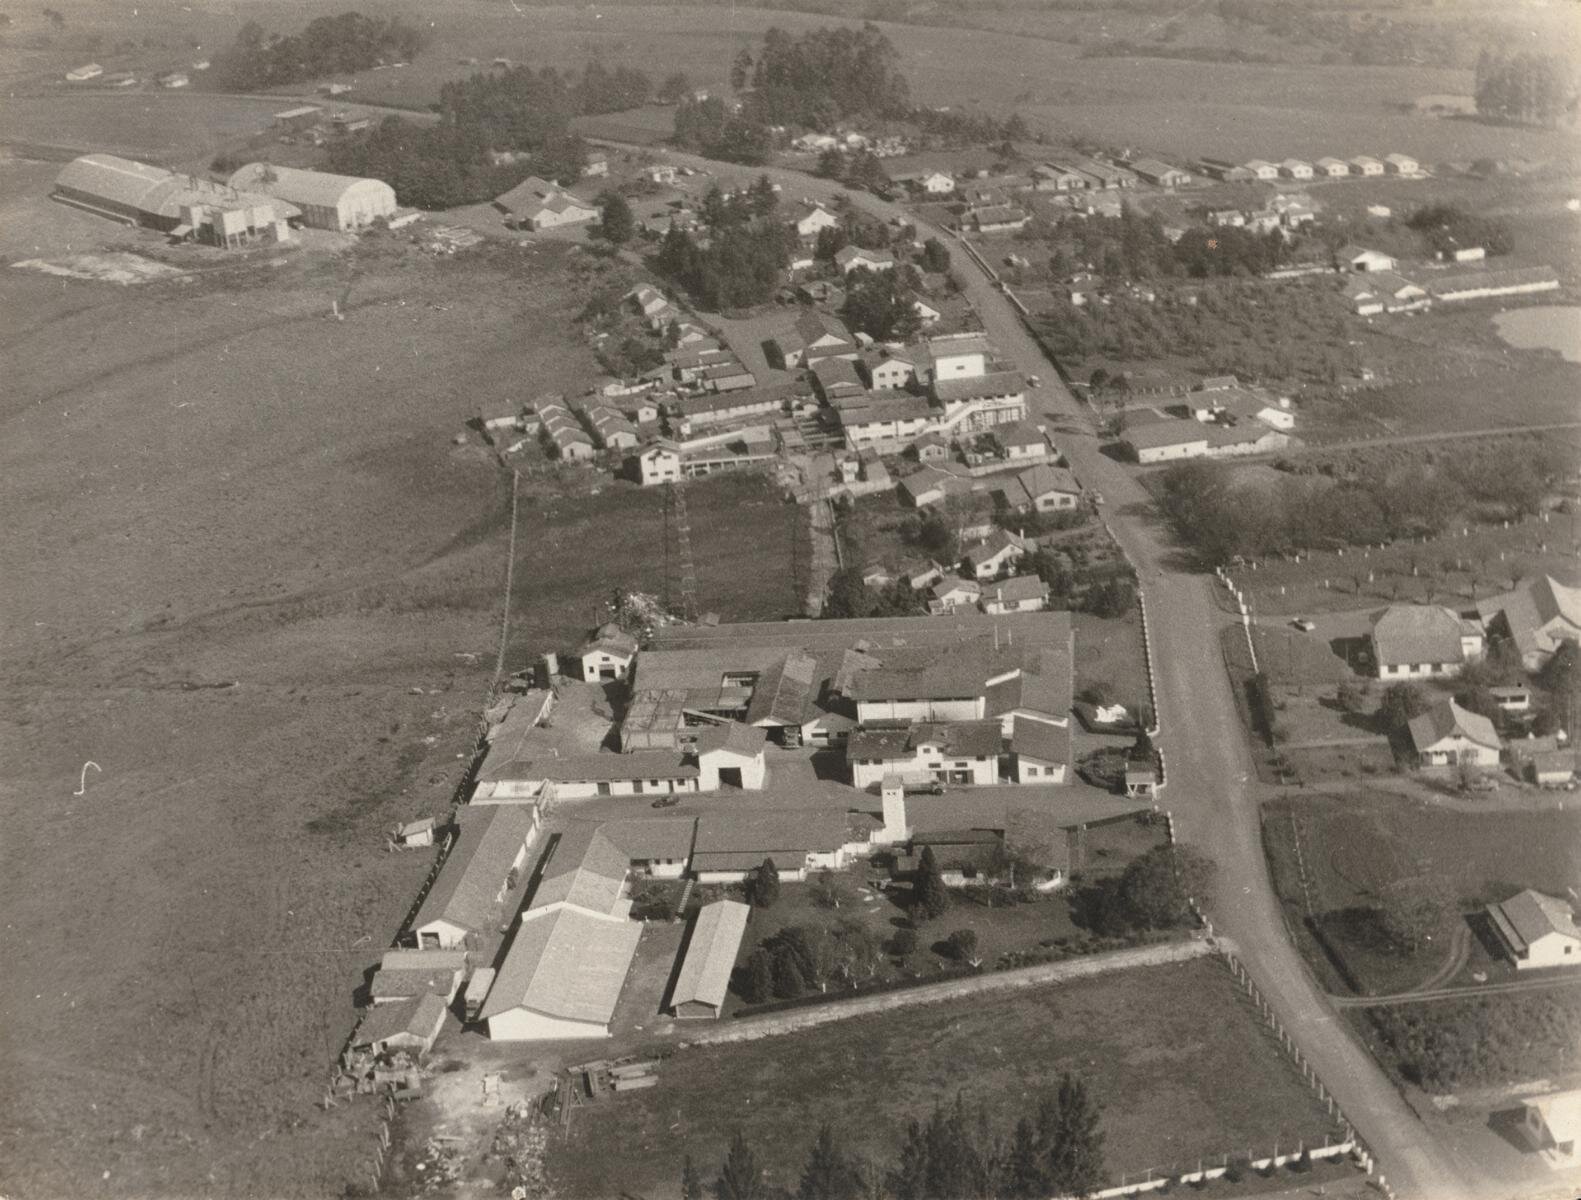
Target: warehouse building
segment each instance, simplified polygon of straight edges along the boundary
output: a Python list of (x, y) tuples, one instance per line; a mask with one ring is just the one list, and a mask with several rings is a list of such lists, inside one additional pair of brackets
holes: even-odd
[(309, 227), (339, 231), (350, 231), (372, 224), (376, 219), (392, 217), (397, 206), (395, 193), (389, 185), (377, 179), (352, 177), (256, 162), (243, 166), (231, 175), (229, 182), (232, 187), (256, 192), (283, 200), (301, 209), (301, 222)]
[(230, 248), (253, 243), (286, 240), (289, 220), (301, 217), (301, 210), (286, 200), (176, 173), (148, 164), (101, 153), (81, 156), (65, 166), (57, 177), (52, 195), (55, 200), (122, 224), (156, 230), (179, 240), (190, 239)]

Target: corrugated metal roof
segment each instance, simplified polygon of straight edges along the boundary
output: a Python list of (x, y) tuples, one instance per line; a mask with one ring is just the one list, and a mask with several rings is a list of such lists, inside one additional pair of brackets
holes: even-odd
[(748, 905), (730, 900), (721, 900), (700, 908), (686, 953), (672, 995), (672, 1008), (688, 1003), (704, 1003), (719, 1008), (725, 1000), (731, 975), (750, 913)]
[(351, 191), (382, 194), (387, 193), (392, 212), (395, 200), (393, 188), (378, 179), (347, 176), (258, 162), (242, 166), (229, 177), (230, 186), (278, 197), (297, 204), (337, 207)]
[(57, 177), (57, 186), (70, 188), (151, 213), (159, 212), (164, 198), (181, 186), (178, 177), (164, 169), (112, 155), (94, 154), (80, 157), (65, 166)]
[(484, 1020), (520, 1007), (556, 1018), (607, 1025), (613, 1014), (643, 930), (640, 922), (595, 915), (573, 908), (564, 908), (523, 918), (479, 1016)]

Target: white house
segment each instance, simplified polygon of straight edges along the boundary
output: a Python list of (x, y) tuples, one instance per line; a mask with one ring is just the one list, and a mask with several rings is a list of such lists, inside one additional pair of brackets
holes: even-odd
[(903, 181), (926, 195), (947, 195), (955, 191), (955, 182), (952, 176), (944, 172), (936, 170), (931, 170), (912, 175), (902, 177)]
[(1024, 466), (1044, 460), (1050, 456), (1049, 444), (1042, 430), (1026, 422), (1016, 421), (996, 425), (990, 433), (1006, 461), (1014, 466)]
[(1581, 931), (1576, 926), (1572, 907), (1568, 901), (1527, 889), (1505, 901), (1489, 906), (1487, 914), (1500, 942), (1517, 970), (1581, 964)]
[(1008, 508), (1041, 512), (1076, 509), (1080, 499), (1080, 487), (1073, 474), (1067, 469), (1040, 463), (1022, 472), (998, 490)]
[(642, 486), (652, 486), (679, 481), (683, 476), (680, 454), (672, 447), (661, 443), (649, 447), (636, 456), (638, 475)]
[(1351, 158), (1349, 163), (1352, 173), (1360, 176), (1367, 177), (1381, 176), (1385, 173), (1384, 162), (1372, 157), (1363, 155)]
[(1508, 639), (1519, 653), (1527, 671), (1541, 670), (1565, 642), (1581, 643), (1581, 588), (1567, 586), (1550, 576), (1544, 575), (1523, 580), (1511, 591), (1478, 603), (1477, 610), (1490, 634)]
[(1386, 253), (1350, 243), (1336, 251), (1336, 259), (1342, 270), (1358, 272), (1385, 272), (1394, 271), (1397, 265), (1397, 260)]
[(714, 791), (725, 785), (754, 791), (762, 789), (766, 775), (765, 756), (766, 733), (765, 729), (730, 721), (724, 725), (710, 726), (699, 731), (696, 744), (700, 791)]
[(895, 269), (895, 258), (887, 251), (878, 251), (847, 245), (839, 250), (835, 256), (835, 262), (844, 274), (848, 275), (854, 270), (884, 271)]
[(748, 905), (725, 898), (703, 906), (697, 914), (670, 999), (671, 1013), (678, 1018), (718, 1018), (721, 1014), (735, 962), (751, 911)]
[(986, 613), (996, 615), (1015, 612), (1037, 612), (1046, 608), (1049, 595), (1048, 585), (1035, 575), (1013, 577), (1000, 582), (984, 585), (981, 596), (982, 610)]
[(1385, 156), (1383, 162), (1386, 173), (1406, 177), (1415, 176), (1421, 173), (1420, 163), (1415, 159), (1402, 153), (1392, 153)]
[(493, 201), (495, 207), (506, 213), (518, 226), (536, 231), (566, 225), (586, 223), (596, 220), (599, 214), (596, 206), (567, 193), (554, 182), (535, 177), (529, 177)]
[(534, 1041), (610, 1037), (610, 1023), (644, 926), (624, 916), (569, 905), (524, 913), (478, 1018), (486, 1024), (491, 1041)]
[(861, 790), (874, 786), (891, 776), (914, 782), (934, 781), (961, 785), (992, 785), (998, 783), (998, 760), (1004, 744), (999, 721), (920, 722), (908, 728), (857, 729), (851, 733), (846, 750), (853, 786)]
[(1311, 180), (1314, 175), (1314, 169), (1311, 163), (1295, 158), (1288, 158), (1279, 164), (1279, 172), (1288, 178), (1296, 180)]
[(1351, 167), (1343, 160), (1332, 157), (1323, 157), (1315, 161), (1316, 172), (1328, 178), (1339, 178), (1349, 176)]
[(839, 218), (820, 204), (804, 204), (795, 211), (792, 222), (799, 237), (806, 238), (814, 238), (822, 229), (839, 227)]
[(1019, 561), (1028, 551), (1029, 543), (1019, 536), (1004, 530), (998, 530), (976, 546), (970, 548), (966, 556), (975, 577), (981, 581), (992, 580)]
[(577, 651), (582, 680), (592, 683), (605, 682), (627, 678), (638, 651), (637, 641), (614, 623), (607, 623), (599, 628), (593, 637)]
[(604, 753), (517, 758), (480, 773), (478, 791), (496, 803), (517, 799), (548, 797), (563, 800), (611, 796), (645, 796), (698, 792), (700, 769), (686, 762), (679, 750), (653, 749), (618, 754)]
[(1481, 654), (1483, 637), (1475, 623), (1464, 621), (1451, 610), (1436, 605), (1391, 605), (1373, 618), (1370, 636), (1374, 665), (1378, 679), (1388, 680), (1453, 676), (1458, 674), (1465, 662)]
[(1497, 767), (1500, 759), (1501, 742), (1489, 718), (1465, 709), (1446, 697), (1409, 722), (1409, 736), (1420, 767), (1463, 765), (1481, 767)]
[(990, 346), (985, 336), (979, 333), (966, 333), (930, 338), (927, 344), (931, 367), (928, 374), (931, 382), (963, 378), (976, 378), (986, 375)]
[(1071, 756), (1071, 733), (1068, 723), (1059, 723), (1030, 716), (1016, 716), (1011, 724), (1010, 749), (1014, 764), (1014, 778), (1020, 784), (1064, 784)]
[(922, 327), (926, 328), (936, 324), (942, 317), (942, 312), (920, 299), (915, 299), (912, 303), (912, 307), (918, 318)]
[(974, 580), (963, 579), (957, 576), (949, 576), (940, 579), (932, 585), (929, 611), (938, 614), (951, 613), (961, 609), (976, 609), (982, 595), (982, 585)]
[(1259, 159), (1253, 159), (1246, 162), (1244, 167), (1254, 179), (1262, 181), (1270, 181), (1275, 180), (1279, 177), (1280, 167), (1274, 163)]

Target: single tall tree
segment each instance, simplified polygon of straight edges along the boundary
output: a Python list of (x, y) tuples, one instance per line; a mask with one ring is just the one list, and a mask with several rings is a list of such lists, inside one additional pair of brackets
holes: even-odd
[(765, 909), (771, 908), (779, 899), (780, 885), (779, 874), (772, 858), (766, 858), (753, 875), (749, 890), (749, 900), (754, 907)]
[(860, 1178), (828, 1122), (820, 1127), (803, 1171), (797, 1195), (799, 1200), (857, 1200), (860, 1190)]
[(703, 1200), (704, 1192), (702, 1178), (696, 1168), (690, 1155), (684, 1158), (681, 1183), (683, 1200)]
[(1054, 1101), (1041, 1115), (1041, 1134), (1047, 1148), (1045, 1160), (1048, 1182), (1055, 1194), (1080, 1197), (1087, 1196), (1101, 1187), (1104, 1181), (1103, 1145), (1105, 1137), (1100, 1128), (1100, 1110), (1087, 1092), (1084, 1082), (1077, 1076), (1065, 1074), (1061, 1079)]
[(912, 888), (912, 910), (915, 916), (921, 919), (936, 919), (948, 911), (951, 901), (949, 893), (931, 846), (925, 846), (919, 860)]
[(599, 232), (604, 239), (615, 245), (623, 245), (634, 236), (636, 229), (635, 218), (629, 203), (623, 195), (614, 191), (606, 191), (600, 196), (601, 218)]
[(761, 1172), (754, 1153), (746, 1141), (739, 1129), (734, 1135), (728, 1152), (713, 1186), (715, 1200), (760, 1200), (764, 1195), (761, 1179)]

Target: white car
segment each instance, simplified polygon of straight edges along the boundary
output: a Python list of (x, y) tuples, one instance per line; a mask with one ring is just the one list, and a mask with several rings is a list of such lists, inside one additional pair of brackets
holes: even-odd
[(1315, 623), (1309, 619), (1303, 618), (1297, 618), (1291, 623), (1299, 630), (1305, 632), (1312, 632), (1315, 628)]
[(1028, 375), (1026, 379), (1027, 385), (1032, 388), (1036, 388), (1040, 386), (1041, 382), (1040, 377), (1036, 375)]

